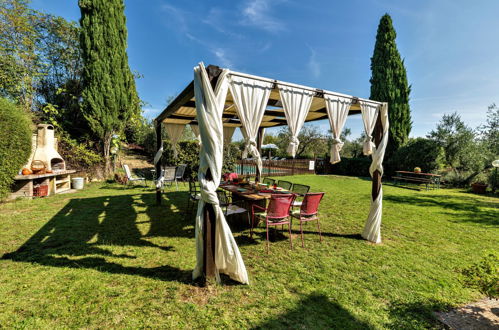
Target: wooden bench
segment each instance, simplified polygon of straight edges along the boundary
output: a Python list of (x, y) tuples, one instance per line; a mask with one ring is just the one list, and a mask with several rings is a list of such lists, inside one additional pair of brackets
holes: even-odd
[(425, 184), (426, 190), (429, 190), (429, 185), (434, 183), (435, 182), (431, 179), (427, 178), (422, 178), (407, 176), (403, 175), (399, 175), (397, 176), (393, 176), (392, 179), (394, 179), (396, 185), (397, 183), (398, 185), (398, 181), (401, 180), (405, 181), (418, 183), (423, 184)]

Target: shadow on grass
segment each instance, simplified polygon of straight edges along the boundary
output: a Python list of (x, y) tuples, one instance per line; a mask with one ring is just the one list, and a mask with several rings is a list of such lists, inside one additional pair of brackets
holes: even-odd
[(392, 195), (384, 196), (384, 201), (388, 202), (417, 205), (421, 207), (437, 207), (453, 211), (445, 213), (453, 217), (455, 222), (468, 222), (491, 226), (499, 226), (499, 203), (480, 200), (472, 196), (435, 195), (429, 195), (425, 194), (420, 196), (398, 196)]
[[(2, 258), (16, 261), (36, 263), (43, 265), (59, 267), (86, 268), (112, 273), (135, 275), (170, 281), (178, 281), (191, 283), (191, 272), (166, 265), (158, 267), (148, 268), (125, 266), (117, 262), (106, 260), (107, 258), (130, 259), (136, 259), (135, 255), (121, 254), (115, 254), (104, 246), (130, 246), (154, 248), (164, 251), (171, 251), (173, 246), (161, 246), (151, 242), (146, 238), (159, 236), (166, 237), (194, 237), (194, 232), (191, 226), (182, 221), (183, 213), (172, 205), (176, 202), (180, 202), (185, 193), (175, 192), (167, 194), (165, 198), (171, 200), (172, 204), (166, 203), (161, 206), (155, 206), (155, 193), (143, 194), (109, 196), (90, 198), (72, 199), (50, 220), (15, 252), (5, 254)], [(141, 223), (150, 222), (149, 231), (143, 236), (138, 227), (136, 206), (144, 206), (148, 221), (141, 221)]]
[(269, 319), (252, 329), (306, 329), (310, 328), (319, 329), (373, 329), (374, 327), (364, 322), (359, 320), (348, 311), (336, 302), (330, 301), (327, 296), (320, 294), (314, 293), (301, 300), (296, 307), (280, 315), (276, 318)]
[(444, 328), (442, 324), (439, 323), (435, 316), (435, 311), (441, 311), (450, 309), (452, 306), (436, 300), (431, 300), (427, 301), (405, 302), (397, 302), (390, 305), (389, 311), (391, 321), (387, 328), (400, 329), (429, 328)]

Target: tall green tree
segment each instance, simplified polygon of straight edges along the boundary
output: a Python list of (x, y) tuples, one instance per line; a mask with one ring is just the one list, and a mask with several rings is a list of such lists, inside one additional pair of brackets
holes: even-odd
[(389, 119), (390, 125), (388, 147), (387, 145), (386, 156), (388, 159), (398, 148), (407, 143), (412, 126), (409, 102), (409, 96), (411, 88), (408, 84), (406, 70), (402, 59), (396, 45), (396, 32), (393, 26), (391, 17), (386, 13), (381, 19), (378, 27), (375, 46), (371, 62), (372, 75), (370, 80), (371, 86), (371, 90), (370, 99), (389, 103)]
[(80, 43), (82, 50), (82, 57), (84, 65), (83, 72), (83, 112), (93, 132), (98, 136), (102, 143), (102, 153), (105, 160), (105, 174), (109, 175), (112, 170), (110, 154), (110, 148), (111, 140), (114, 134), (121, 134), (127, 121), (139, 111), (139, 100), (136, 90), (135, 81), (128, 64), (126, 19), (124, 13), (124, 5), (123, 0), (79, 0), (81, 15), (80, 23), (81, 27)]

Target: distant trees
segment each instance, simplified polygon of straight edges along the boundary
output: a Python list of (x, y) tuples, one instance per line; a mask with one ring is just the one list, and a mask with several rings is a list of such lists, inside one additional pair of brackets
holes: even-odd
[(370, 98), (377, 101), (389, 102), (389, 121), (390, 125), (389, 134), (389, 138), (385, 158), (389, 158), (397, 149), (407, 143), (412, 126), (409, 103), (410, 86), (408, 84), (406, 70), (396, 45), (396, 33), (393, 27), (391, 17), (386, 13), (381, 19), (378, 27), (375, 46), (371, 62), (372, 75), (370, 80), (371, 86), (371, 91)]
[(83, 112), (92, 130), (100, 139), (102, 143), (101, 148), (105, 163), (105, 174), (109, 175), (112, 171), (110, 155), (110, 146), (113, 135), (121, 133), (127, 121), (135, 114), (139, 112), (139, 100), (136, 90), (134, 78), (130, 70), (126, 51), (127, 45), (127, 34), (123, 0), (80, 0), (79, 4), (81, 12), (81, 34), (80, 41), (84, 66), (83, 73)]
[[(296, 158), (305, 157), (315, 157), (327, 153), (328, 151), (327, 137), (322, 133), (318, 127), (314, 126), (303, 126), (298, 136), (300, 142), (296, 154)], [(286, 151), (290, 141), (291, 135), (288, 128), (285, 125), (279, 132), (274, 141), (272, 142), (267, 138), (268, 143), (273, 143), (279, 146), (279, 150), (277, 154), (284, 156), (286, 155)]]

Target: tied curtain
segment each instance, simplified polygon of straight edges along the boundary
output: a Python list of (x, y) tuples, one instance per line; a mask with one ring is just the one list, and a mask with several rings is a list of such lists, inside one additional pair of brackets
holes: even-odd
[(372, 141), (372, 136), (377, 117), (378, 110), (378, 106), (375, 104), (362, 101), (359, 101), (360, 106), (362, 115), (362, 118), (366, 135), (363, 146), (363, 153), (367, 156), (372, 154), (376, 144)]
[[(381, 185), (379, 193), (376, 199), (371, 201), (370, 211), (363, 230), (362, 237), (374, 243), (381, 243), (381, 232), (382, 210), (382, 205), (383, 191)], [(375, 170), (379, 171), (381, 176), (383, 175), (383, 168), (382, 164), (388, 140), (389, 123), (388, 118), (388, 104), (384, 102), (379, 110), (379, 114), (383, 129), (382, 139), (377, 147), (374, 147), (371, 153), (372, 157), (372, 162), (369, 169), (371, 177), (373, 178)], [(363, 119), (366, 123), (366, 118), (369, 125), (368, 127), (374, 127), (377, 117), (374, 115), (372, 116), (371, 109), (364, 117), (364, 111), (362, 111)], [(373, 114), (377, 114), (375, 110)], [(362, 109), (362, 102), (361, 105), (361, 110)]]
[(224, 145), (228, 145), (231, 143), (234, 132), (236, 127), (225, 127), (224, 125), (223, 130), (223, 135)]
[(340, 152), (344, 144), (340, 139), (340, 136), (346, 121), (350, 107), (351, 103), (351, 99), (349, 98), (325, 94), (324, 97), (325, 102), (333, 138), (331, 149), (330, 163), (333, 164), (337, 163), (341, 161)]
[(182, 135), (185, 125), (186, 124), (165, 124), (164, 126), (167, 133), (171, 141), (174, 155), (175, 158), (179, 157), (178, 156), (177, 144)]
[(281, 102), (282, 102), (285, 115), (291, 135), (291, 140), (286, 152), (294, 158), (299, 145), (298, 134), (304, 124), (307, 115), (309, 111), (314, 94), (315, 93), (311, 91), (289, 86), (283, 86), (278, 84), (278, 88), (280, 93)]
[[(228, 87), (227, 76), (229, 70), (223, 70), (219, 77), (214, 91), (212, 88), (205, 67), (201, 62), (198, 67), (194, 67), (194, 88), (197, 117), (201, 141), (200, 152), (200, 162), (198, 174), (201, 196), (195, 221), (195, 233), (197, 262), (193, 274), (193, 279), (197, 278), (202, 275), (203, 267), (203, 237), (204, 209), (206, 204), (212, 204), (216, 219), (215, 230), (215, 260), (217, 281), (220, 281), (219, 272), (223, 273), (235, 280), (245, 284), (249, 283), (247, 272), (242, 257), (220, 206), (216, 191), (220, 182), (223, 157), (223, 128), (222, 115)], [(209, 171), (211, 175), (207, 177)]]
[(245, 148), (242, 155), (243, 158), (248, 158), (248, 153), (255, 156), (259, 173), (262, 173), (262, 162), (256, 141), (259, 127), (262, 121), (263, 117), (273, 85), (273, 83), (233, 75), (229, 75), (229, 87), (236, 106), (237, 114), (242, 124), (241, 129), (242, 134), (245, 140)]

